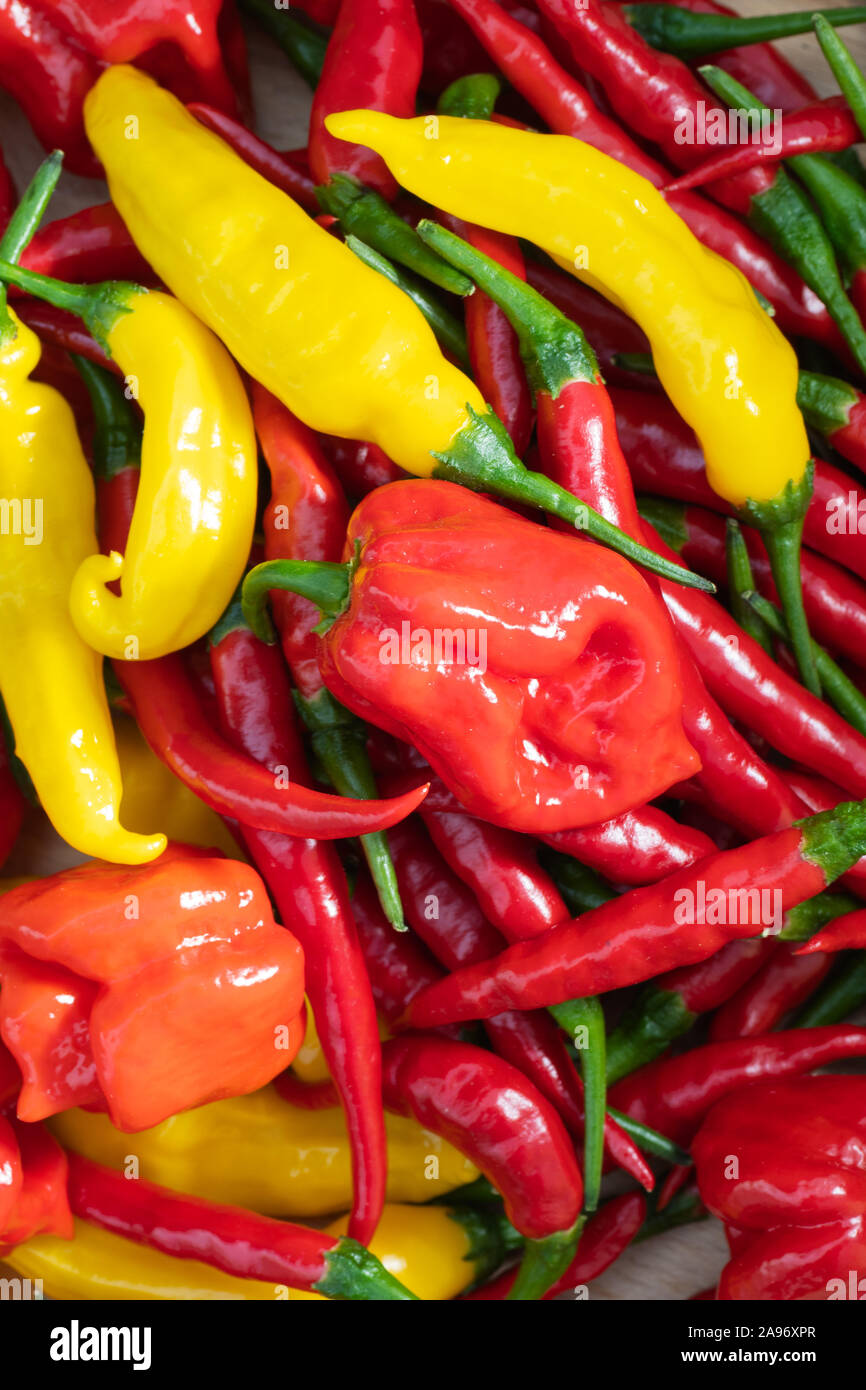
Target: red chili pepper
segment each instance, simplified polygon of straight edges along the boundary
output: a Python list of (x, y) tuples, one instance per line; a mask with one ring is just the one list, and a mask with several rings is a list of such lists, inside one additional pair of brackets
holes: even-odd
[(24, 1123), (12, 1116), (0, 1114), (0, 1253), (36, 1235), (47, 1234), (70, 1240), (74, 1234), (73, 1221), (67, 1194), (67, 1158), (58, 1142), (43, 1125)]
[[(709, 957), (729, 941), (750, 936), (775, 922), (760, 919), (778, 915), (821, 891), (860, 857), (866, 847), (866, 807), (851, 802), (741, 847), (719, 853), (650, 887), (638, 888), (532, 940), (516, 943), (489, 963), (466, 967), (419, 995), (408, 1008), (405, 1022), (412, 1027), (434, 1027), (443, 1023), (489, 1017), (502, 1010), (534, 1008), (609, 991)], [(728, 923), (728, 902), (737, 921)]]
[(800, 948), (800, 958), (811, 959), (813, 953), (833, 952), (845, 949), (866, 949), (866, 908), (838, 917), (823, 928)]
[(349, 144), (326, 133), (324, 121), (332, 113), (360, 107), (386, 112), (390, 115), (407, 118), (415, 115), (415, 104), (422, 63), (422, 39), (412, 0), (342, 0), (312, 105), (309, 146), (310, 162), (314, 182), (324, 185), (335, 171), (348, 173), (389, 199), (396, 195), (397, 185), (381, 157), (365, 147)]
[[(4, 895), (0, 934), (3, 943), (4, 1011), (9, 943), (28, 956), (73, 974), (73, 999), (58, 991), (56, 971), (43, 974), (40, 1001), (35, 972), (27, 982), (30, 996), (14, 991), (8, 1007), (21, 1009), (20, 1018), (3, 1020), (4, 1039), (18, 1061), (25, 1081), (18, 1116), (40, 1118), (66, 1107), (62, 1084), (81, 1085), (74, 1064), (86, 1052), (80, 1028), (84, 1011), (97, 1079), (116, 1127), (129, 1130), (145, 1129), (182, 1110), (225, 1096), (243, 1094), (269, 1082), (292, 1057), (302, 1042), (303, 955), (290, 931), (276, 927), (262, 882), (248, 865), (180, 848), (132, 871), (97, 861), (17, 887)], [(39, 1014), (51, 1031), (38, 1038)], [(27, 1052), (28, 1030), (40, 1051)], [(286, 1040), (283, 1057), (275, 1040), (279, 1033)]]
[[(595, 107), (586, 90), (557, 63), (543, 42), (491, 0), (450, 0), (512, 84), (527, 99), (553, 131), (579, 138), (626, 164), (659, 188), (669, 181), (669, 173), (614, 121)], [(761, 239), (738, 220), (696, 194), (673, 195), (670, 203), (702, 242), (731, 261), (774, 306), (779, 326), (786, 332), (817, 339), (829, 346), (839, 346), (839, 333), (821, 301)], [(641, 39), (621, 20), (631, 42)], [(590, 67), (577, 53), (579, 66)], [(635, 127), (646, 135), (645, 123)], [(665, 57), (648, 49), (655, 59)]]
[[(376, 1008), (388, 1024), (393, 1024), (400, 1018), (409, 1002), (420, 990), (442, 978), (444, 971), (426, 946), (411, 932), (395, 932), (382, 911), (371, 882), (366, 874), (360, 873), (355, 882), (351, 903), (351, 910), (355, 921)], [(448, 1035), (458, 1037), (456, 1028)]]
[(795, 954), (799, 947), (794, 943), (780, 942), (777, 949), (743, 987), (720, 1008), (711, 1022), (709, 1036), (715, 1042), (754, 1036), (772, 1031), (786, 1015), (807, 999), (829, 971), (833, 963), (831, 956), (806, 956)]
[(6, 741), (0, 732), (0, 868), (4, 864), (15, 845), (22, 825), (26, 808), (26, 803), (11, 767)]
[[(384, 1205), (387, 1158), (381, 1094), (381, 1059), (375, 1007), (351, 911), (342, 867), (333, 848), (310, 839), (290, 838), (242, 826), (243, 841), (268, 886), (282, 921), (296, 932), (304, 949), (307, 993), (315, 1015), (323, 1052), (346, 1114), (352, 1154), (354, 1197), (348, 1234), (367, 1244), (376, 1229)], [(245, 626), (238, 606), (233, 605), (211, 635), (211, 659), (223, 729), (238, 749), (274, 774), (287, 767), (292, 777), (308, 780), (301, 743), (294, 721), (291, 689), (279, 649), (262, 644)]]
[(299, 9), (316, 24), (326, 28), (332, 27), (336, 20), (340, 7), (340, 0), (297, 0), (294, 7)]
[(122, 374), (115, 360), (108, 357), (89, 332), (84, 328), (80, 319), (69, 312), (25, 296), (15, 302), (15, 312), (39, 337), (58, 347), (81, 356), (118, 376)]
[[(804, 602), (810, 629), (817, 641), (834, 652), (841, 652), (855, 661), (862, 660), (866, 645), (866, 585), (842, 567), (804, 547), (801, 554)], [(681, 555), (686, 565), (711, 578), (722, 588), (726, 582), (725, 522), (720, 513), (689, 504), (647, 499), (641, 503), (641, 514), (653, 524), (668, 544)], [(760, 593), (778, 604), (778, 597), (765, 548), (758, 533), (743, 526), (753, 577)]]
[(493, 70), (493, 65), (484, 49), (451, 5), (449, 0), (416, 0), (416, 8), (422, 35), (424, 62), (420, 86), (423, 91), (439, 95), (453, 82), (463, 77)]
[(109, 279), (127, 279), (150, 284), (154, 283), (153, 270), (140, 254), (113, 204), (109, 202), (80, 210), (39, 229), (21, 256), (20, 263), (30, 270), (58, 278), (87, 282)]
[(410, 476), (392, 462), (378, 446), (372, 443), (339, 439), (335, 436), (319, 435), (318, 439), (329, 461), (333, 467), (347, 496), (359, 500), (375, 489), (388, 483), (402, 480)]
[(637, 373), (621, 366), (618, 359), (622, 355), (647, 355), (650, 350), (649, 342), (637, 324), (614, 305), (570, 275), (553, 266), (529, 260), (526, 265), (526, 281), (583, 330), (597, 358), (605, 382), (638, 387), (643, 393), (659, 386), (657, 378)]
[[(258, 173), (286, 193), (308, 211), (317, 213), (319, 208), (305, 153), (300, 156), (291, 152), (278, 152), (225, 112), (200, 102), (192, 102), (188, 109), (201, 123), (218, 135)], [(30, 264), (23, 257), (21, 264)]]
[[(848, 798), (844, 791), (827, 780), (799, 770), (788, 768), (782, 774), (786, 784), (794, 795), (801, 810), (809, 815), (832, 809)], [(840, 878), (840, 884), (860, 897), (866, 897), (866, 861), (860, 860)]]
[(383, 1048), (383, 1089), (386, 1108), (416, 1118), (422, 1125), (446, 1138), (471, 1159), (502, 1194), (508, 1219), (527, 1239), (526, 1253), (510, 1296), (514, 1298), (539, 1298), (572, 1261), (584, 1189), (571, 1142), (556, 1112), (530, 1082), (508, 1063), (481, 1048), (424, 1033), (388, 1041)]
[[(582, 1235), (576, 1256), (566, 1270), (543, 1296), (543, 1300), (551, 1300), (561, 1293), (572, 1292), (598, 1278), (616, 1261), (637, 1235), (646, 1217), (646, 1200), (640, 1193), (628, 1193), (610, 1200), (590, 1218)], [(460, 1301), (489, 1301), (505, 1299), (515, 1280), (515, 1271), (507, 1271), (490, 1282), (467, 1294), (462, 1295)]]
[(680, 192), (740, 173), (760, 164), (774, 163), (798, 154), (843, 150), (858, 142), (861, 138), (858, 126), (843, 97), (829, 97), (811, 104), (795, 112), (786, 113), (783, 119), (766, 132), (766, 139), (724, 149), (667, 185), (665, 194)]
[(73, 1213), (107, 1230), (176, 1257), (200, 1260), (234, 1276), (272, 1282), (277, 1286), (317, 1291), (331, 1298), (383, 1301), (415, 1298), (369, 1252), (349, 1237), (336, 1238), (321, 1231), (181, 1194), (142, 1180), (129, 1181), (122, 1172), (108, 1169), (78, 1155), (69, 1154), (69, 1198)]
[(0, 152), (0, 233), (4, 231), (17, 203), (17, 197), (15, 187), (1, 151)]
[[(709, 1043), (678, 1056), (657, 1060), (633, 1073), (611, 1089), (611, 1103), (633, 1118), (657, 1128), (680, 1144), (689, 1145), (707, 1113), (722, 1097), (760, 1081), (799, 1075), (838, 1060), (866, 1056), (866, 1029), (845, 1024), (828, 1027), (796, 1029), (759, 1037)], [(777, 1153), (787, 1143), (790, 1131), (787, 1125), (776, 1132)], [(729, 1137), (742, 1133), (736, 1126)], [(707, 1201), (702, 1182), (702, 1197)]]
[(542, 836), (546, 844), (579, 860), (613, 882), (628, 886), (641, 886), (653, 883), (715, 852), (716, 847), (710, 837), (698, 829), (680, 823), (656, 807), (646, 806), (594, 826)]

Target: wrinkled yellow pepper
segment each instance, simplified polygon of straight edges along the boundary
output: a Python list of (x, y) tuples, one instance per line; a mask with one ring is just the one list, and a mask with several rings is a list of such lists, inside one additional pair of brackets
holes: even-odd
[[(253, 1094), (224, 1100), (173, 1116), (154, 1128), (131, 1135), (117, 1131), (106, 1116), (74, 1109), (53, 1117), (49, 1124), (63, 1146), (105, 1165), (130, 1171), (137, 1177), (213, 1201), (246, 1207), (266, 1215), (303, 1218), (327, 1215), (350, 1207), (352, 1198), (351, 1156), (342, 1109), (307, 1111), (286, 1104), (270, 1086)], [(388, 1115), (386, 1119), (388, 1146), (388, 1200), (392, 1202), (426, 1202), (478, 1177), (475, 1166), (443, 1139), (425, 1130), (410, 1118)]]
[(810, 454), (804, 423), (796, 403), (797, 362), (793, 349), (763, 310), (742, 272), (702, 245), (651, 184), (615, 159), (572, 137), (533, 133), (489, 122), (442, 116), (402, 120), (374, 111), (355, 110), (327, 117), (328, 132), (379, 152), (402, 185), (430, 204), (466, 220), (530, 240), (636, 320), (650, 339), (655, 367), (668, 395), (701, 440), (711, 487), (735, 506), (773, 499), (804, 477)]

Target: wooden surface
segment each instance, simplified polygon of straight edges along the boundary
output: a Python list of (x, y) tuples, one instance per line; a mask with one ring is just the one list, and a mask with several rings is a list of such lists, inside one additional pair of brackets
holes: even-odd
[[(714, 1283), (726, 1257), (726, 1247), (719, 1222), (708, 1221), (654, 1238), (629, 1250), (608, 1273), (591, 1285), (591, 1299), (644, 1301), (682, 1299)], [(248, 31), (258, 133), (277, 148), (284, 149), (306, 144), (310, 92), (276, 45), (251, 26)], [(16, 104), (0, 92), (0, 143), (20, 190), (26, 184), (43, 153)], [(39, 817), (30, 820), (7, 873), (48, 872), (79, 859), (50, 830)], [(787, 58), (808, 75), (821, 95), (837, 90), (813, 36), (800, 36), (783, 41), (780, 46)], [(107, 198), (106, 186), (96, 181), (65, 174), (52, 203), (51, 216), (59, 216)], [(728, 0), (741, 14), (814, 10), (814, 0)], [(866, 24), (844, 29), (844, 39), (860, 62), (866, 63)]]

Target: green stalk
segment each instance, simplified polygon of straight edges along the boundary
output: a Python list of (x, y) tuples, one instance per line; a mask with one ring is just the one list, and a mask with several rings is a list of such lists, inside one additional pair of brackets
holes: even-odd
[(386, 1270), (377, 1257), (356, 1241), (344, 1236), (340, 1238), (338, 1244), (325, 1253), (326, 1274), (311, 1288), (335, 1301), (418, 1301), (416, 1296)]
[[(0, 240), (0, 258), (11, 264), (15, 265), (37, 229), (60, 176), (63, 156), (62, 151), (53, 151), (42, 163), (21, 198)], [(0, 344), (4, 344), (14, 338), (16, 331), (7, 307), (7, 289), (4, 281), (0, 287)]]
[(849, 893), (825, 891), (794, 906), (785, 913), (784, 925), (779, 935), (779, 940), (794, 941), (804, 941), (809, 939), (830, 922), (862, 907), (861, 901)]
[(570, 912), (575, 916), (599, 906), (618, 895), (591, 869), (571, 857), (542, 844), (538, 852), (539, 861), (552, 877)]
[(515, 1281), (506, 1296), (509, 1301), (538, 1301), (566, 1270), (574, 1257), (586, 1218), (581, 1216), (570, 1231), (557, 1232), (543, 1239), (527, 1241)]
[(560, 1026), (569, 1034), (576, 1049), (584, 1087), (584, 1146), (583, 1151), (584, 1209), (591, 1213), (597, 1209), (600, 1192), (604, 1151), (604, 1133), (606, 1110), (606, 1026), (601, 1001), (596, 997), (586, 997), (550, 1007), (549, 1011)]
[(109, 281), (84, 285), (72, 284), (22, 268), (0, 258), (0, 279), (6, 284), (11, 284), (59, 308), (67, 310), (80, 317), (106, 354), (110, 357), (109, 334), (121, 315), (132, 311), (134, 301), (137, 296), (146, 294), (147, 290), (131, 282)]
[(816, 993), (796, 1016), (790, 1026), (794, 1028), (818, 1027), (842, 1022), (862, 1007), (866, 1001), (866, 951), (850, 952)]
[(416, 304), (432, 328), (440, 344), (464, 369), (469, 370), (470, 365), (464, 326), (429, 293), (424, 285), (413, 277), (400, 270), (376, 250), (354, 235), (349, 233), (346, 237), (346, 244), (360, 260), (396, 285)]
[(609, 1037), (607, 1059), (607, 1083), (611, 1085), (661, 1055), (674, 1040), (688, 1031), (699, 1017), (687, 1008), (681, 994), (676, 990), (660, 989), (650, 984), (640, 992)]
[(132, 412), (121, 382), (110, 372), (79, 355), (69, 354), (88, 390), (94, 417), (95, 428), (92, 447), (94, 471), (97, 477), (108, 480), (127, 468), (140, 466), (142, 431)]
[(658, 1132), (612, 1107), (608, 1107), (608, 1113), (644, 1152), (676, 1166), (686, 1166), (691, 1164), (690, 1155), (676, 1143)]
[(861, 132), (866, 140), (866, 79), (844, 43), (820, 11), (812, 15), (814, 29), (825, 57), (854, 115)]
[(264, 562), (253, 568), (245, 577), (242, 587), (242, 609), (244, 620), (259, 639), (270, 644), (275, 643), (278, 637), (267, 613), (267, 601), (269, 590), (278, 589), (295, 593), (307, 598), (319, 607), (329, 625), (345, 609), (349, 599), (352, 565), (320, 561), (305, 561), (282, 559)]
[(490, 120), (502, 88), (502, 83), (499, 77), (491, 73), (480, 73), (463, 76), (451, 83), (440, 96), (437, 105), (437, 114), (479, 120)]
[[(773, 41), (784, 37), (808, 33), (812, 27), (813, 17), (806, 12), (799, 12), (742, 17), (733, 15), (694, 12), (663, 3), (638, 3), (625, 5), (622, 12), (628, 21), (652, 47), (685, 59), (694, 59), (710, 53), (720, 52), (736, 47)], [(866, 21), (866, 7), (842, 7), (818, 11), (828, 25), (842, 26)]]
[(744, 596), (755, 591), (754, 579), (747, 547), (739, 523), (733, 518), (728, 518), (726, 524), (726, 556), (730, 609), (739, 626), (761, 646), (769, 656), (773, 656), (772, 644), (766, 626)]
[[(812, 646), (815, 663), (821, 683), (829, 700), (850, 724), (862, 734), (866, 734), (866, 698), (822, 647), (813, 642)], [(773, 604), (758, 594), (753, 592), (743, 596), (774, 635), (785, 641), (790, 641), (788, 628), (783, 616)]]
[(459, 272), (432, 251), (379, 193), (366, 187), (348, 173), (333, 173), (329, 183), (316, 188), (316, 196), (323, 210), (338, 219), (345, 231), (392, 261), (398, 262), (445, 291), (463, 296), (470, 294), (473, 288), (471, 280)]
[(239, 0), (240, 7), (255, 18), (260, 25), (280, 46), (311, 88), (315, 89), (320, 79), (328, 44), (328, 36), (310, 27), (308, 23), (298, 19), (286, 9), (276, 9), (273, 0)]

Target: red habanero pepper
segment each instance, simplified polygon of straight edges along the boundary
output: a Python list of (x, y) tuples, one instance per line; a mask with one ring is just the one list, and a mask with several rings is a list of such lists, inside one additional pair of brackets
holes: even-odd
[[(391, 840), (401, 889), (411, 927), (446, 969), (451, 970), (496, 956), (504, 944), (501, 935), (484, 916), (474, 895), (447, 865), (421, 829), (407, 821), (397, 829)], [(561, 1033), (551, 1020), (537, 1012), (505, 1012), (487, 1022), (487, 1030), (494, 1048), (530, 1079), (563, 1118), (568, 1128), (579, 1136), (584, 1134), (584, 1108), (582, 1083), (566, 1049)], [(611, 1159), (645, 1186), (652, 1186), (651, 1174), (635, 1146), (611, 1117), (605, 1116), (604, 1141)]]
[[(804, 603), (810, 628), (816, 640), (834, 652), (841, 652), (854, 661), (862, 660), (866, 647), (866, 585), (840, 566), (805, 547), (801, 553)], [(725, 521), (720, 513), (690, 504), (654, 499), (641, 499), (640, 512), (682, 557), (686, 565), (711, 578), (721, 587), (726, 582)], [(759, 534), (751, 528), (742, 527), (757, 590), (771, 601), (779, 602), (765, 548)]]
[[(381, 1093), (381, 1056), (374, 1003), (351, 910), (342, 868), (333, 847), (308, 839), (292, 838), (241, 826), (244, 844), (267, 884), (284, 925), (297, 934), (305, 954), (307, 992), (315, 1016), (323, 1051), (345, 1112), (352, 1153), (354, 1196), (349, 1234), (366, 1244), (376, 1229), (385, 1199), (386, 1149)], [(237, 749), (275, 775), (287, 767), (292, 777), (307, 781), (302, 745), (294, 720), (292, 692), (279, 648), (263, 645), (248, 629), (235, 602), (211, 634), (211, 660), (223, 729)]]
[[(491, 0), (450, 0), (457, 12), (464, 18), (512, 84), (524, 96), (554, 132), (577, 137), (622, 162), (660, 188), (669, 182), (669, 172), (615, 122), (596, 108), (585, 88), (558, 64), (544, 42)], [(829, 346), (838, 346), (839, 334), (822, 302), (758, 235), (733, 216), (698, 195), (687, 193), (673, 196), (669, 202), (700, 241), (736, 265), (776, 309), (777, 323), (785, 332), (817, 339)], [(633, 41), (638, 38), (623, 21), (623, 26)], [(588, 67), (577, 54), (580, 67)]]
[[(838, 1060), (866, 1056), (866, 1029), (845, 1024), (819, 1028), (802, 1028), (763, 1036), (708, 1043), (678, 1056), (654, 1061), (618, 1083), (611, 1091), (611, 1101), (626, 1114), (639, 1121), (664, 1130), (665, 1134), (684, 1145), (689, 1144), (712, 1106), (729, 1093), (761, 1081), (799, 1075)], [(777, 1142), (786, 1131), (777, 1132)]]
[(798, 154), (844, 150), (862, 139), (856, 122), (843, 97), (830, 97), (788, 114), (767, 133), (767, 139), (735, 146), (723, 150), (672, 182), (665, 189), (666, 194), (679, 192), (739, 173), (759, 164), (774, 163)]
[(783, 1018), (807, 998), (827, 974), (833, 964), (831, 955), (797, 955), (798, 945), (791, 942), (779, 942), (778, 948), (753, 976), (715, 1013), (710, 1026), (709, 1036), (711, 1041), (718, 1042), (768, 1033), (777, 1027)]
[(15, 1133), (9, 1120), (0, 1110), (0, 1240), (18, 1202), (22, 1187), (22, 1169), (20, 1151)]
[[(350, 519), (345, 554), (353, 558), (349, 568), (280, 561), (257, 567), (244, 582), (244, 604), (254, 629), (270, 636), (263, 608), (269, 588), (301, 589), (334, 619), (318, 647), (320, 669), (330, 691), (354, 712), (417, 746), (466, 808), (508, 828), (538, 832), (588, 824), (643, 803), (694, 770), (697, 759), (682, 733), (673, 639), (646, 582), (617, 555), (542, 528), (455, 484), (423, 479), (392, 485), (367, 496)], [(604, 739), (588, 707), (599, 681), (604, 685)], [(435, 633), (462, 634), (462, 651), (436, 652)], [(532, 555), (545, 576), (543, 595), (534, 591)], [(553, 658), (548, 637), (554, 612), (557, 652)], [(534, 747), (542, 730), (546, 752), (542, 763)], [(480, 630), (466, 620), (473, 611), (484, 615)], [(615, 720), (609, 710), (616, 689)]]
[[(189, 103), (188, 109), (201, 123), (221, 137), (248, 165), (310, 212), (318, 212), (319, 208), (315, 194), (315, 187), (305, 159), (301, 160), (273, 148), (224, 111), (200, 102)], [(113, 278), (105, 275), (100, 278)]]
[(69, 1197), (73, 1213), (107, 1230), (176, 1257), (200, 1260), (235, 1276), (273, 1282), (275, 1286), (317, 1291), (334, 1300), (356, 1299), (368, 1301), (411, 1300), (415, 1297), (384, 1269), (377, 1258), (349, 1237), (336, 1238), (325, 1232), (175, 1192), (142, 1180), (130, 1182), (121, 1174), (75, 1154), (69, 1154)]
[[(418, 231), (440, 254), (469, 275), (499, 303), (517, 331), (537, 405), (539, 448), (543, 470), (555, 481), (635, 539), (643, 534), (628, 469), (618, 442), (611, 401), (599, 375), (598, 364), (582, 331), (531, 288), (437, 225), (422, 222)], [(786, 800), (784, 786), (758, 758), (704, 690), (688, 651), (679, 652), (683, 688), (682, 725), (702, 764), (696, 780), (721, 816), (752, 833), (762, 833), (779, 826)]]
[(113, 204), (109, 202), (80, 210), (46, 225), (39, 229), (20, 257), (20, 264), (30, 270), (57, 278), (88, 282), (106, 279), (128, 279), (149, 284), (155, 283), (152, 269), (139, 252)]
[[(256, 430), (271, 477), (271, 497), (263, 519), (266, 560), (337, 561), (341, 556), (349, 512), (340, 484), (317, 445), (314, 434), (265, 389), (253, 383), (253, 407)], [(323, 683), (316, 660), (316, 627), (320, 618), (316, 606), (303, 597), (283, 592), (275, 594), (274, 612), (284, 651), (297, 691), (297, 704), (311, 736), (313, 749), (330, 782), (342, 796), (371, 799), (377, 795), (376, 783), (366, 755), (364, 726), (330, 694)], [(397, 930), (404, 930), (402, 911), (386, 838), (381, 833), (362, 837), (361, 844), (389, 920)]]
[[(150, 1127), (183, 1109), (256, 1089), (275, 1077), (302, 1042), (303, 954), (293, 935), (275, 924), (264, 886), (249, 865), (176, 846), (152, 864), (128, 871), (97, 861), (13, 888), (3, 896), (0, 932), (5, 956), (9, 944), (39, 962), (51, 963), (98, 987), (87, 1016), (87, 1029), (98, 1082), (115, 1126), (130, 1131)], [(83, 1053), (79, 1016), (66, 1020), (66, 1040), (53, 1034), (41, 1043), (42, 1056), (24, 1052), (38, 1018), (33, 1003), (18, 1033), (4, 1024), (4, 1038), (28, 1082), (31, 1069), (39, 1069), (40, 1094), (29, 1107), (44, 1116), (66, 1107), (56, 1085), (76, 1052)], [(51, 976), (43, 981), (44, 1019), (54, 1002), (68, 1006)], [(274, 1041), (278, 1032), (286, 1037), (285, 1057)]]
[[(589, 1220), (582, 1235), (577, 1254), (569, 1266), (543, 1296), (543, 1300), (551, 1300), (559, 1293), (572, 1292), (599, 1277), (616, 1261), (637, 1235), (646, 1217), (646, 1200), (640, 1193), (629, 1193), (609, 1200)], [(460, 1301), (492, 1301), (506, 1298), (516, 1276), (512, 1269), (469, 1293), (462, 1295)]]
[[(434, 1027), (444, 1023), (489, 1017), (502, 1010), (534, 1008), (609, 991), (709, 957), (729, 941), (755, 935), (766, 926), (771, 902), (776, 916), (820, 892), (860, 857), (866, 847), (866, 806), (849, 803), (741, 847), (719, 853), (652, 886), (635, 889), (529, 941), (518, 942), (492, 961), (463, 968), (418, 996), (409, 1007), (404, 1022), (411, 1027)], [(728, 903), (737, 922), (728, 922)]]
[[(73, 1238), (73, 1221), (67, 1194), (67, 1157), (57, 1141), (42, 1124), (23, 1123), (13, 1116), (0, 1113), (0, 1253), (38, 1234), (50, 1234), (65, 1239)], [(17, 1157), (18, 1182), (5, 1189), (12, 1202), (3, 1203), (5, 1167), (3, 1148)]]
[[(245, 825), (284, 834), (330, 839), (384, 829), (416, 808), (425, 791), (389, 803), (347, 799), (314, 790), (296, 783), (282, 788), (264, 767), (240, 753), (210, 725), (181, 655), (149, 661), (117, 661), (113, 668), (132, 706), (141, 730), (154, 752), (212, 809)], [(108, 421), (122, 434), (116, 450), (99, 464), (98, 501), (100, 539), (106, 549), (123, 551), (132, 513), (138, 476), (134, 429), (124, 400), (106, 382), (98, 398)]]
[(571, 1263), (578, 1237), (583, 1186), (570, 1139), (556, 1112), (528, 1080), (505, 1061), (477, 1047), (424, 1033), (390, 1040), (383, 1046), (383, 1089), (386, 1108), (415, 1118), (425, 1127), (442, 1136), (470, 1158), (502, 1194), (508, 1219), (527, 1240), (521, 1268), (509, 1294), (510, 1299), (539, 1299)]
[(416, 96), (422, 68), (422, 39), (412, 0), (343, 0), (328, 47), (321, 77), (314, 96), (310, 124), (309, 150), (311, 171), (316, 184), (325, 184), (336, 171), (348, 173), (389, 199), (396, 195), (397, 185), (381, 157), (364, 147), (345, 143), (326, 133), (325, 118), (335, 112), (361, 107), (381, 111), (397, 117), (414, 117)]

